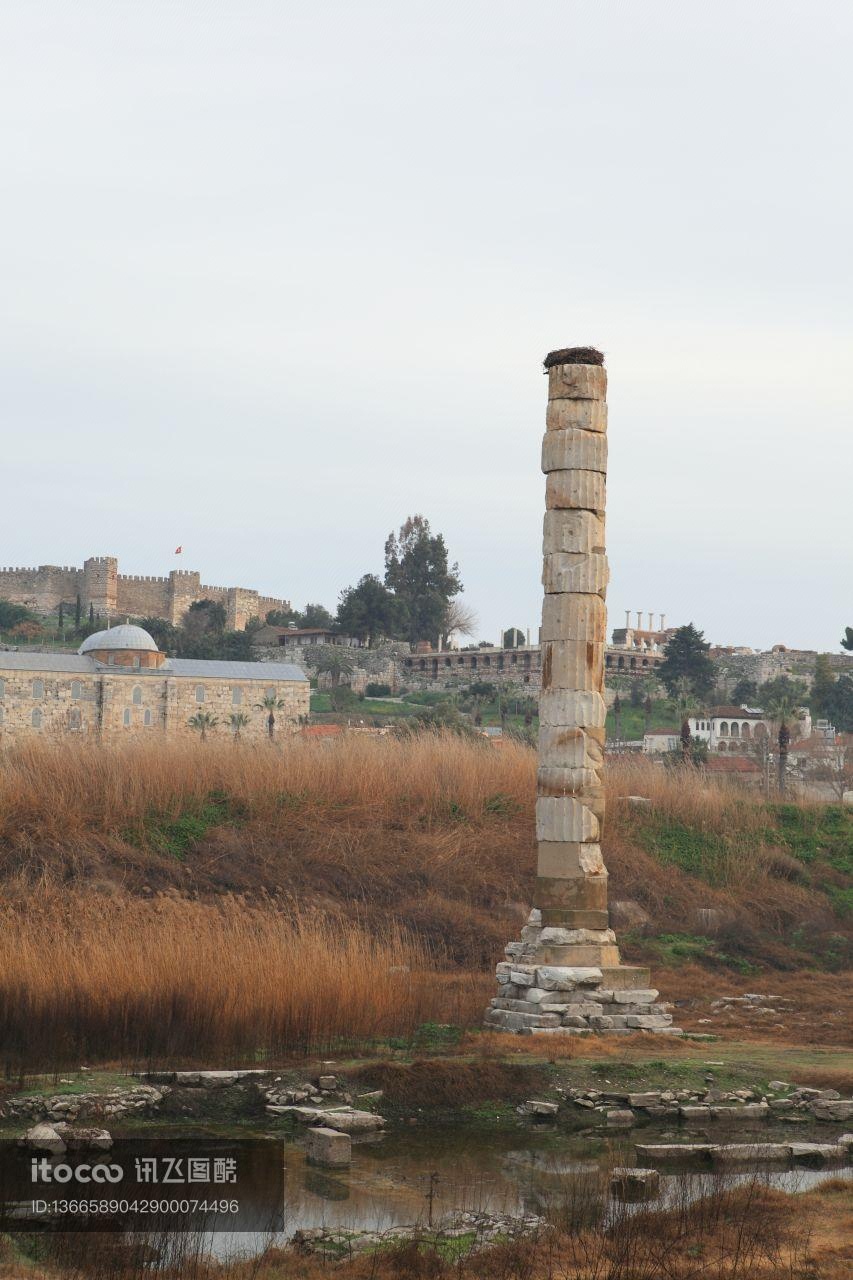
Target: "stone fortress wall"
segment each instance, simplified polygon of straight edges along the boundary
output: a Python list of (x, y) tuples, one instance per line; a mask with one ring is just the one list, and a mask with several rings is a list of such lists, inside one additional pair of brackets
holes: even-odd
[(175, 624), (179, 624), (192, 603), (202, 599), (213, 599), (226, 608), (226, 626), (232, 630), (244, 630), (249, 620), (256, 617), (264, 619), (270, 610), (288, 610), (290, 601), (265, 596), (252, 589), (203, 584), (198, 571), (172, 570), (167, 577), (126, 575), (119, 574), (116, 556), (88, 557), (82, 568), (45, 565), (32, 568), (0, 568), (0, 599), (23, 605), (37, 613), (47, 615), (56, 612), (60, 603), (73, 612), (79, 594), (84, 615), (92, 608), (96, 616), (113, 620), (122, 617), (158, 617)]

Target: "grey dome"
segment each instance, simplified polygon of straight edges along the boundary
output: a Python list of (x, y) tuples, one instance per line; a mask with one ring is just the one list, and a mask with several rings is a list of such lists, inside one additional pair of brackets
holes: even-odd
[(158, 652), (158, 647), (151, 635), (141, 627), (130, 624), (122, 624), (93, 634), (83, 641), (78, 651), (81, 655), (94, 650), (140, 650)]

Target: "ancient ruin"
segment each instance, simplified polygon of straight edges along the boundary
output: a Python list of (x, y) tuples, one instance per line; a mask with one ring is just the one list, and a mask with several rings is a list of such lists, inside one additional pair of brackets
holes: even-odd
[(544, 360), (550, 387), (541, 463), (547, 479), (543, 558), (542, 671), (536, 825), (538, 860), (534, 908), (520, 938), (506, 946), (507, 959), (496, 966), (499, 991), (486, 1014), (486, 1026), (500, 1030), (557, 1034), (624, 1034), (636, 1029), (675, 1032), (667, 1007), (656, 1003), (658, 993), (649, 987), (649, 970), (622, 964), (608, 915), (607, 876), (600, 845), (605, 803), (602, 777), (605, 735), (604, 666), (608, 569), (605, 551), (605, 496), (607, 453), (606, 373), (601, 354), (589, 347), (554, 351)]

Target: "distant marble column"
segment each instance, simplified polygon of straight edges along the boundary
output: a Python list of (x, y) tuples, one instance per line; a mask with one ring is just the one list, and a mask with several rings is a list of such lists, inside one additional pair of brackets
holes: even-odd
[(497, 971), (499, 993), (486, 1015), (486, 1024), (498, 1029), (576, 1034), (583, 1031), (672, 1030), (669, 1012), (654, 1003), (658, 993), (649, 988), (649, 970), (622, 965), (608, 915), (607, 876), (600, 845), (605, 806), (603, 779), (606, 708), (604, 698), (607, 565), (605, 550), (605, 509), (607, 454), (607, 378), (602, 355), (589, 347), (553, 351), (545, 360), (550, 389), (541, 461), (546, 480), (543, 558), (542, 668), (536, 814), (538, 859), (534, 909), (519, 942), (511, 942)]

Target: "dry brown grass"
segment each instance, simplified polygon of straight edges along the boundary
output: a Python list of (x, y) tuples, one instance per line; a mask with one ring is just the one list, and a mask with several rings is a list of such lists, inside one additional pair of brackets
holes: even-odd
[(317, 916), (292, 914), (231, 899), (213, 905), (165, 897), (149, 903), (124, 897), (102, 900), (45, 892), (32, 902), (26, 915), (6, 909), (0, 932), (0, 1037), (8, 1071), (21, 1065), (33, 1069), (92, 1061), (198, 1061), (252, 1064), (270, 1055), (280, 1059), (410, 1033), (420, 1024), (436, 1018), (470, 1021), (474, 1003), (480, 1014), (483, 1000), (475, 982), (459, 974), (436, 980), (435, 963), (422, 944), (391, 927), (380, 937), (351, 922), (347, 927)]
[[(499, 749), (451, 735), (424, 735), (403, 741), (352, 736), (319, 743), (297, 739), (278, 746), (135, 744), (119, 751), (34, 744), (3, 753), (0, 775), (0, 882), (4, 900), (0, 960), (0, 1031), (9, 1062), (170, 1055), (233, 1061), (258, 1050), (280, 1054), (397, 1034), (432, 1019), (475, 1026), (491, 992), (490, 967), (527, 915), (533, 889), (535, 753), (510, 742)], [(704, 1015), (712, 992), (768, 987), (757, 975), (742, 979), (713, 959), (717, 952), (796, 970), (805, 958), (791, 943), (795, 933), (813, 940), (843, 928), (826, 895), (780, 866), (780, 853), (766, 846), (767, 812), (758, 797), (737, 787), (632, 760), (608, 766), (609, 811), (605, 845), (613, 899), (634, 898), (651, 917), (646, 931), (619, 931), (625, 959), (653, 962), (656, 986), (683, 1001), (684, 1026)], [(662, 862), (647, 836), (656, 822), (734, 839), (711, 879)], [(695, 912), (713, 907), (723, 922), (713, 935), (712, 970), (695, 966), (669, 981), (655, 940), (660, 933), (697, 933)], [(838, 980), (795, 973), (801, 1002), (812, 1010), (811, 1029), (799, 1038), (834, 1036), (846, 1014), (837, 1002)], [(633, 809), (624, 799), (633, 793), (649, 797), (652, 809)], [(584, 1053), (572, 1040), (559, 1054)], [(406, 979), (387, 973), (408, 964)]]

